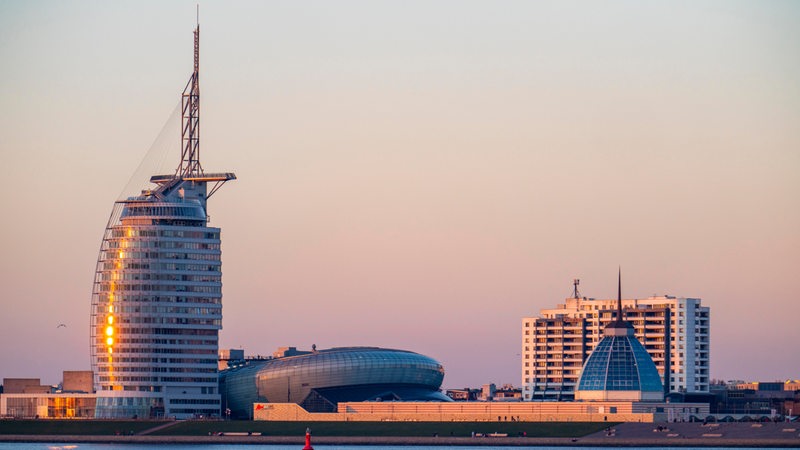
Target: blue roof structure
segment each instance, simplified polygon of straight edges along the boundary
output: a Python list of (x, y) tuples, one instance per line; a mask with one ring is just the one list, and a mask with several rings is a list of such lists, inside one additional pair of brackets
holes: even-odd
[(621, 276), (620, 278), (618, 297), (617, 319), (605, 327), (603, 338), (591, 354), (584, 365), (576, 389), (575, 400), (626, 401), (664, 401), (664, 387), (654, 362), (644, 347), (634, 335), (633, 327), (623, 319), (621, 304)]
[(220, 372), (220, 390), (226, 408), (230, 408), (233, 418), (248, 418), (252, 411), (252, 406), (254, 402), (297, 403), (310, 412), (335, 412), (339, 402), (374, 401), (452, 401), (439, 391), (444, 375), (444, 368), (439, 362), (427, 356), (408, 351), (373, 347), (345, 347), (316, 351), (306, 354), (252, 362), (243, 366)]
[(663, 387), (660, 376), (653, 361), (643, 346), (633, 335), (615, 336), (607, 336), (598, 345), (587, 360), (584, 366), (578, 383), (577, 390), (582, 391), (641, 391), (656, 392), (663, 395)]

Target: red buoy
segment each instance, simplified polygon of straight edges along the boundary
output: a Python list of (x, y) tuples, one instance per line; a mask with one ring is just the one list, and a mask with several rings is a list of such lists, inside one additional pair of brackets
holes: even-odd
[(311, 444), (311, 433), (310, 428), (307, 428), (305, 438), (305, 446), (302, 450), (313, 450), (313, 448)]

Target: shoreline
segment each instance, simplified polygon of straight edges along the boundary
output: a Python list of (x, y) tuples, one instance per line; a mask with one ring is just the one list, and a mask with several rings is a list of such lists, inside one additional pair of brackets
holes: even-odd
[[(408, 446), (496, 446), (519, 447), (523, 446), (562, 447), (739, 447), (761, 447), (800, 448), (800, 440), (795, 438), (734, 438), (712, 437), (707, 438), (667, 437), (600, 437), (592, 436), (581, 438), (493, 437), (489, 438), (453, 437), (378, 437), (356, 436), (349, 437), (331, 436), (315, 436), (312, 443), (320, 445), (383, 445)], [(210, 444), (263, 445), (267, 444), (296, 445), (301, 449), (304, 438), (300, 436), (119, 436), (65, 435), (0, 435), (0, 442), (21, 443), (87, 443), (110, 444)]]
[[(704, 424), (690, 422), (661, 424), (628, 422), (612, 425), (608, 428), (581, 436), (561, 437), (512, 436), (508, 437), (478, 437), (425, 434), (413, 436), (399, 436), (365, 435), (355, 432), (349, 435), (319, 433), (313, 436), (313, 443), (321, 447), (343, 445), (403, 446), (528, 447), (630, 447), (709, 448), (720, 447), (741, 448), (745, 447), (800, 448), (800, 428), (796, 424), (780, 423), (726, 423)], [(130, 435), (94, 434), (72, 434), (68, 431), (62, 434), (0, 434), (0, 442), (66, 444), (70, 443), (131, 444), (159, 445), (163, 444), (206, 445), (297, 445), (298, 450), (303, 447), (305, 434), (298, 430), (291, 432), (286, 428), (274, 429), (268, 434), (249, 435), (242, 429), (230, 435), (177, 433), (173, 434), (147, 434), (152, 432), (169, 431), (171, 422)], [(424, 428), (416, 430), (421, 433)]]

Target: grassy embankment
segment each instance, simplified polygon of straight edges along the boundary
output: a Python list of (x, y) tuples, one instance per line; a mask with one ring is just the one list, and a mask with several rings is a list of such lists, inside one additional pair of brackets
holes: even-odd
[[(581, 437), (614, 425), (613, 423), (551, 422), (315, 422), (311, 423), (295, 422), (237, 421), (180, 421), (169, 427), (153, 432), (153, 436), (204, 436), (219, 432), (252, 432), (270, 436), (297, 436), (305, 434), (305, 428), (310, 426), (315, 436), (399, 436), (408, 437), (440, 435), (445, 436), (468, 437), (473, 433), (506, 433), (510, 436), (526, 435), (530, 437)], [(0, 434), (45, 435), (108, 435), (136, 433), (158, 426), (166, 422), (146, 421), (59, 420), (2, 420), (0, 424)]]
[(37, 420), (0, 420), (0, 434), (37, 435), (105, 435), (128, 434), (132, 431), (136, 433), (153, 428), (165, 422), (159, 421), (138, 420), (134, 421), (122, 420), (85, 420), (81, 419), (71, 420), (54, 420), (41, 419)]

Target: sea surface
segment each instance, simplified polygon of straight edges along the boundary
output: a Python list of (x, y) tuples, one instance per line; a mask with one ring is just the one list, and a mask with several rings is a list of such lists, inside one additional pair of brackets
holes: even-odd
[[(75, 444), (53, 443), (6, 443), (0, 442), (0, 450), (111, 450), (115, 449), (130, 450), (151, 450), (162, 449), (175, 450), (252, 450), (256, 448), (251, 444), (110, 444)], [(338, 445), (314, 445), (315, 450), (467, 450), (507, 450), (516, 448), (547, 449), (553, 448), (557, 450), (607, 450), (611, 447), (551, 447), (537, 446), (523, 447), (489, 446), (402, 446)], [(258, 445), (258, 449), (269, 450), (302, 450), (302, 444), (298, 445)], [(626, 447), (626, 450), (668, 450), (679, 447)], [(714, 447), (714, 450), (756, 450), (756, 448), (736, 447)], [(681, 450), (708, 449), (712, 447), (680, 447)], [(758, 446), (758, 450), (771, 449)]]

